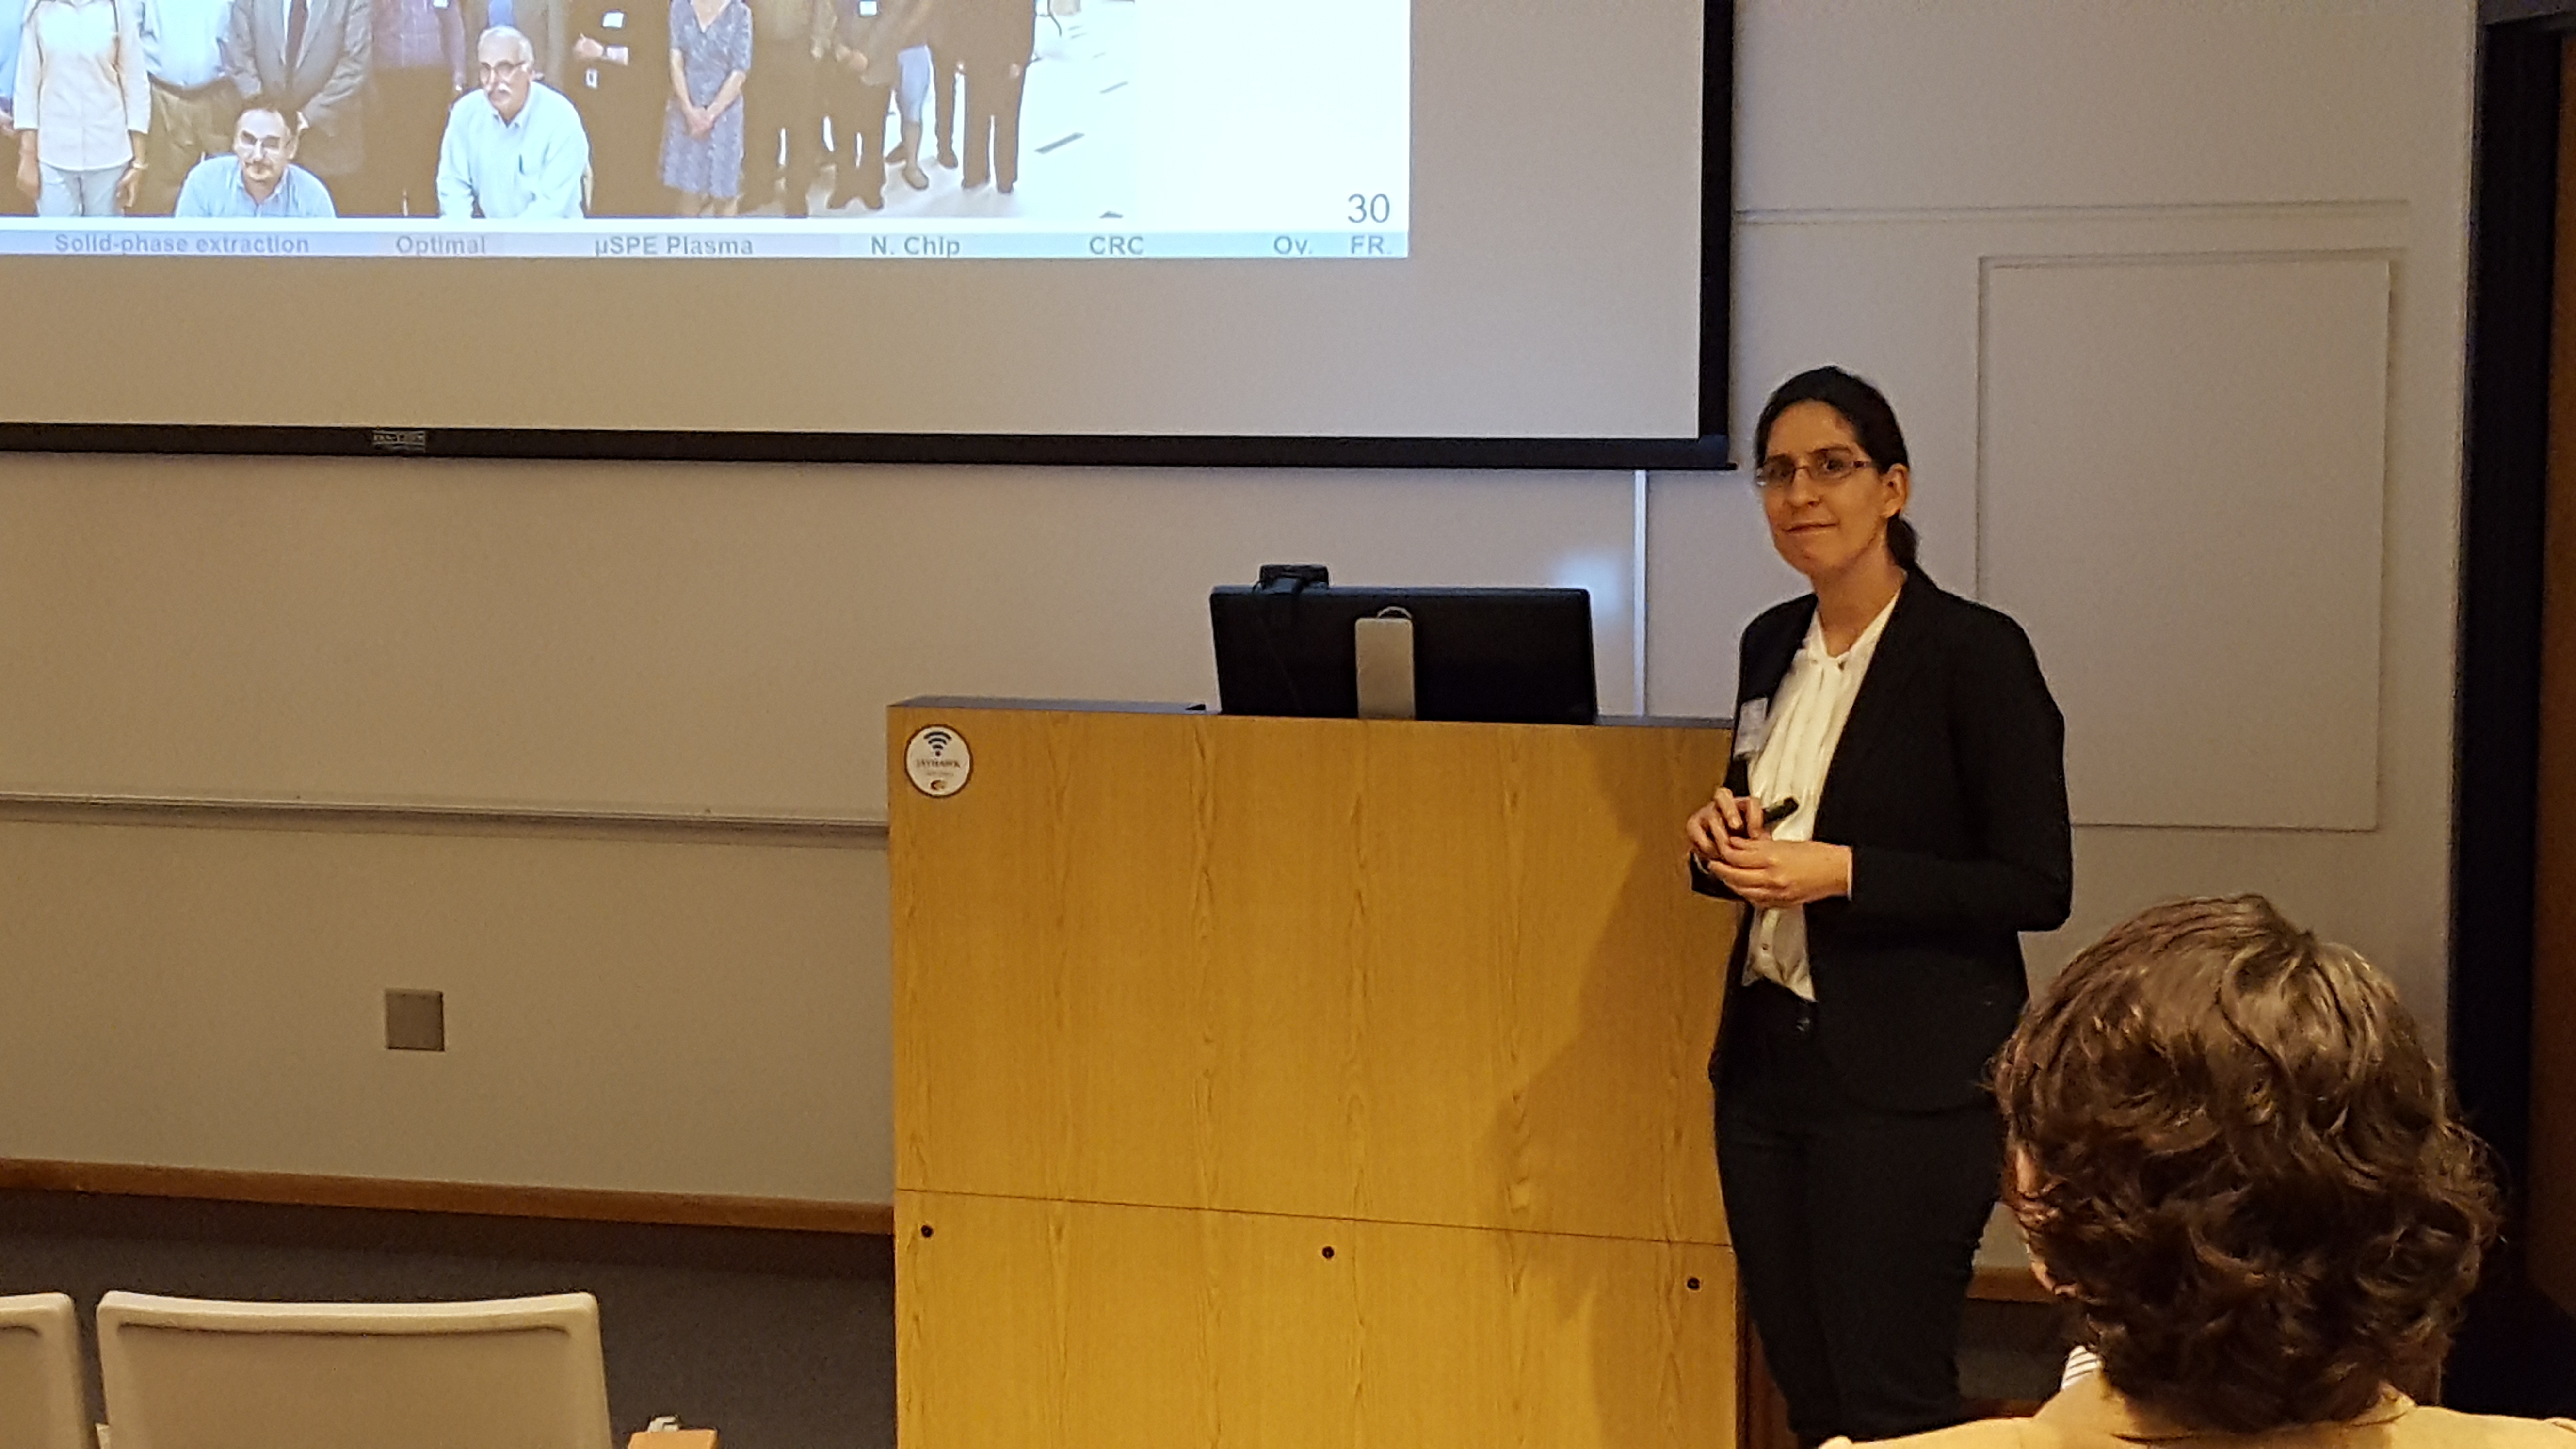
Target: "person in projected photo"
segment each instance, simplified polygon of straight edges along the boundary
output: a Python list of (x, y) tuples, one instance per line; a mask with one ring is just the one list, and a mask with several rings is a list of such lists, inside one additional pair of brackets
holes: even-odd
[(288, 106), (299, 136), (299, 163), (334, 187), (343, 190), (361, 174), (365, 161), (364, 95), (373, 61), (373, 0), (234, 0), (225, 52), (241, 99), (266, 93)]
[(921, 42), (930, 16), (923, 0), (835, 0), (835, 19), (826, 106), (836, 146), (836, 180), (828, 205), (837, 210), (856, 200), (871, 211), (882, 208), (886, 158), (884, 143), (888, 106), (902, 73), (901, 52)]
[(436, 171), (440, 142), (448, 113), (469, 82), (472, 59), (468, 49), (461, 0), (372, 0), (372, 78), (366, 101), (366, 121), (373, 158), (349, 201), (351, 211), (380, 216), (434, 216), (437, 210)]
[(151, 112), (145, 149), (147, 163), (137, 187), (133, 213), (168, 216), (187, 176), (202, 159), (227, 153), (233, 142), (233, 122), (242, 100), (224, 63), (222, 45), (230, 22), (231, 0), (140, 0), (139, 32), (151, 93)]
[(337, 214), (326, 184), (293, 162), (298, 141), (283, 104), (270, 97), (255, 97), (240, 109), (231, 154), (201, 160), (189, 173), (176, 200), (176, 215), (182, 218), (252, 218), (270, 220), (328, 219)]
[[(19, 157), (17, 129), (14, 121), (13, 99), (20, 42), (25, 16), (24, 0), (0, 0), (0, 32), (0, 164), (5, 164), (9, 175), (15, 178)], [(0, 215), (23, 215), (32, 211), (32, 201), (12, 186), (0, 186)]]
[(884, 120), (891, 97), (891, 85), (871, 85), (866, 76), (870, 58), (859, 43), (866, 29), (874, 25), (875, 0), (834, 0), (834, 26), (819, 85), (821, 106), (830, 137), (836, 180), (825, 205), (836, 212), (856, 200), (869, 212), (883, 208), (883, 144)]
[(743, 96), (747, 130), (740, 204), (745, 211), (765, 205), (780, 190), (784, 154), (782, 210), (787, 217), (806, 217), (818, 169), (821, 115), (818, 90), (822, 77), (820, 62), (828, 48), (832, 19), (831, 0), (749, 0), (754, 22), (753, 57)]
[(2001, 1127), (1983, 1068), (2015, 1026), (2026, 989), (2020, 933), (2057, 928), (2070, 912), (2073, 872), (2062, 720), (2025, 632), (2007, 615), (1936, 587), (1915, 556), (1909, 451), (1891, 404), (1867, 381), (1832, 366), (1793, 376), (1773, 393), (1753, 429), (1761, 508), (1777, 554), (1809, 582), (1810, 592), (1760, 614), (1741, 634), (1732, 761), (1711, 802), (1683, 823), (1695, 889), (1742, 902), (1724, 981), (1721, 1039), (1712, 1057), (1718, 1170), (1746, 1305), (1800, 1442), (1913, 1435), (1962, 1420), (1956, 1351), (1977, 1247), (2000, 1188)]
[(662, 180), (677, 194), (677, 210), (681, 216), (732, 216), (738, 211), (746, 133), (741, 97), (753, 63), (753, 18), (744, 0), (671, 0), (669, 69), (671, 93), (665, 120), (662, 154)]
[(151, 102), (138, 31), (139, 0), (31, 0), (23, 25), (13, 103), (20, 144), (18, 184), (44, 217), (104, 218), (120, 216), (132, 204), (144, 165)]
[(564, 88), (560, 77), (567, 73), (571, 60), (571, 17), (565, 0), (453, 0), (461, 8), (465, 34), (478, 37), (492, 29), (505, 27), (517, 30), (528, 39), (534, 53), (533, 70), (538, 79), (560, 90)]
[(955, 145), (962, 109), (963, 61), (952, 19), (955, 8), (954, 0), (946, 0), (935, 9), (927, 26), (932, 98), (932, 130), (938, 165), (944, 169), (956, 169), (960, 163)]
[(919, 160), (924, 124), (925, 103), (931, 89), (933, 63), (927, 36), (944, 0), (915, 0), (911, 34), (916, 38), (897, 53), (895, 101), (899, 125), (899, 145), (886, 157), (889, 165), (899, 166), (902, 179), (916, 190), (927, 190), (928, 180)]
[(437, 185), (439, 213), (442, 218), (557, 220), (580, 218), (590, 162), (588, 140), (578, 113), (569, 99), (535, 79), (534, 51), (526, 35), (502, 26), (485, 32), (477, 44), (478, 89), (460, 98), (452, 109), (440, 151)]
[(949, 19), (965, 70), (964, 186), (971, 191), (992, 180), (1003, 195), (1013, 192), (1018, 178), (1019, 122), (1027, 69), (1035, 50), (1035, 9), (1025, 0), (951, 0), (957, 8)]
[(672, 201), (659, 176), (660, 141), (669, 93), (667, 10), (658, 0), (577, 0), (572, 16), (572, 62), (567, 92), (580, 112), (591, 144), (594, 180), (590, 216), (641, 217), (669, 215)]

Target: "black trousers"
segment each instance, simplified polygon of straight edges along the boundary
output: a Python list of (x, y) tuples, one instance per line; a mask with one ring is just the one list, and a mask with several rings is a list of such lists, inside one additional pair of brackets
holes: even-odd
[(1978, 1242), (2001, 1187), (2001, 1130), (1991, 1103), (1919, 1114), (1885, 1111), (1857, 1101), (1844, 1091), (1814, 1036), (1814, 1008), (1783, 988), (1762, 982), (1735, 991), (1718, 1088), (1718, 1164), (1742, 1289), (1770, 1369), (1787, 1401), (1792, 1427), (1803, 1445), (1845, 1434), (1859, 1440), (1893, 1438), (1951, 1425), (1965, 1418), (1957, 1383), (1956, 1348)]
[(959, 98), (963, 90), (962, 58), (954, 45), (935, 40), (931, 46), (932, 90), (934, 101), (932, 139), (941, 155), (953, 154), (958, 129)]
[(844, 67), (826, 59), (822, 91), (823, 109), (830, 122), (836, 168), (835, 195), (864, 197), (871, 205), (881, 204), (884, 178), (884, 145), (888, 111), (893, 91), (892, 85), (870, 85)]
[(1017, 180), (1020, 111), (1025, 83), (1025, 67), (1020, 75), (1011, 75), (1009, 63), (969, 60), (965, 76), (966, 124), (962, 148), (963, 184), (970, 188), (982, 185), (989, 178), (1008, 188)]
[(781, 179), (781, 156), (783, 144), (785, 190), (782, 210), (791, 217), (806, 214), (808, 195), (815, 179), (821, 139), (817, 88), (822, 73), (805, 40), (784, 41), (755, 37), (753, 62), (744, 88), (746, 131), (741, 196), (745, 210), (764, 204)]

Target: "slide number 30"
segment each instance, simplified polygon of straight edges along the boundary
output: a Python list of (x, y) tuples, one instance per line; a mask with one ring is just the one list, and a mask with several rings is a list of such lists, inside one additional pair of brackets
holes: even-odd
[(1347, 219), (1350, 223), (1386, 223), (1391, 215), (1391, 201), (1386, 193), (1367, 194), (1354, 193), (1349, 195), (1348, 202), (1351, 209)]

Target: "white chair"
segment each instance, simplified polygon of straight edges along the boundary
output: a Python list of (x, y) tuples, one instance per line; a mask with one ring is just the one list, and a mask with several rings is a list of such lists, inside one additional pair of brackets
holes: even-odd
[(83, 1401), (77, 1317), (73, 1301), (67, 1295), (52, 1293), (0, 1297), (0, 1449), (91, 1449)]
[(115, 1292), (101, 1300), (98, 1324), (105, 1406), (114, 1449), (460, 1449), (608, 1449), (611, 1439), (595, 1298), (582, 1294), (493, 1301), (408, 1304), (259, 1303), (180, 1299)]

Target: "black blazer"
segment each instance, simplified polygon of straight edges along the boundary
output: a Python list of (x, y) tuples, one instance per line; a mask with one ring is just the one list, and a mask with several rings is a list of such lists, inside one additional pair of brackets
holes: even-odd
[[(1852, 848), (1852, 894), (1805, 907), (1819, 1045), (1846, 1089), (1872, 1106), (1901, 1111), (1935, 1110), (1975, 1100), (1990, 1058), (2014, 1027), (2027, 993), (2018, 933), (2057, 928), (2071, 910), (2071, 832), (2063, 763), (2064, 725), (2025, 633), (2010, 617), (1908, 574), (1855, 698), (1826, 777), (1813, 838)], [(1812, 594), (1765, 611), (1742, 634), (1737, 707), (1775, 696), (1805, 637), (1817, 605)], [(1753, 911), (1740, 923), (1725, 977), (1729, 997), (1741, 978)], [(1742, 794), (1751, 761), (1740, 756), (1729, 766), (1728, 788)], [(1732, 899), (1722, 884), (1694, 868), (1694, 889)]]

